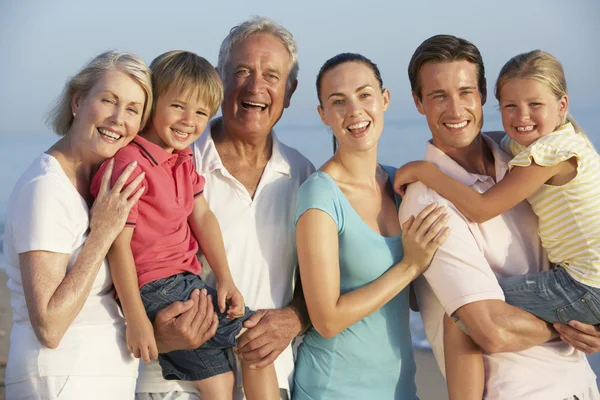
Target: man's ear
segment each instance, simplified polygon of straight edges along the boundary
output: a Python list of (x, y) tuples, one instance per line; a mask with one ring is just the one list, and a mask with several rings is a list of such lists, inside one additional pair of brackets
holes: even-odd
[(291, 102), (291, 98), (293, 94), (297, 88), (298, 82), (296, 78), (292, 83), (290, 87), (286, 91), (284, 102), (284, 108), (288, 108), (289, 107)]
[(425, 114), (422, 102), (418, 95), (413, 91), (411, 91), (414, 103), (417, 109), (420, 114), (425, 115)]

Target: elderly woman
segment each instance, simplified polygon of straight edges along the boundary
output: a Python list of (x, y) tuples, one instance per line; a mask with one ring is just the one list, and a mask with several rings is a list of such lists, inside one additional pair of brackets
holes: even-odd
[(330, 127), (338, 145), (333, 157), (328, 161), (302, 185), (297, 196), (295, 220), (299, 265), (306, 303), (313, 327), (309, 330), (299, 348), (295, 374), (293, 400), (340, 399), (416, 399), (415, 364), (412, 351), (408, 321), (408, 284), (427, 269), (433, 255), (448, 233), (443, 209), (431, 205), (401, 228), (397, 216), (399, 200), (393, 193), (391, 179), (395, 171), (377, 163), (377, 148), (384, 124), (384, 114), (389, 104), (389, 92), (383, 88), (381, 76), (376, 65), (362, 55), (345, 53), (329, 59), (322, 67), (317, 77), (318, 111), (323, 122)]
[(106, 171), (100, 193), (93, 205), (88, 185), (99, 165), (132, 140), (147, 120), (152, 103), (150, 72), (141, 59), (128, 53), (106, 52), (94, 58), (76, 75), (69, 80), (49, 119), (56, 133), (63, 136), (51, 148), (34, 160), (15, 186), (8, 204), (4, 249), (8, 262), (7, 270), (14, 324), (10, 338), (10, 348), (6, 376), (6, 392), (9, 399), (33, 398), (54, 399), (58, 397), (69, 399), (130, 399), (134, 396), (137, 362), (130, 355), (125, 346), (124, 321), (115, 302), (111, 279), (105, 258), (111, 244), (123, 227), (129, 210), (142, 193), (135, 189), (143, 177), (124, 185), (134, 166), (125, 171), (113, 187), (109, 187), (112, 165)]

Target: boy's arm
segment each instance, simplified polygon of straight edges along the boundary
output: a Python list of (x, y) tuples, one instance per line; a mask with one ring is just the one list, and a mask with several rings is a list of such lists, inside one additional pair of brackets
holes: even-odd
[(444, 349), (446, 378), (449, 396), (449, 400), (481, 400), (483, 397), (485, 381), (483, 358), (480, 348), (473, 341), (469, 336), (464, 333), (452, 319), (445, 314), (444, 317)]
[(529, 197), (551, 178), (559, 173), (563, 173), (572, 168), (571, 164), (567, 162), (562, 162), (554, 166), (544, 167), (533, 163), (527, 167), (514, 167), (507, 176), (483, 194), (460, 182), (453, 179), (441, 171), (433, 164), (423, 161), (418, 161), (404, 165), (397, 171), (395, 182), (395, 187), (400, 186), (408, 182), (419, 181), (452, 202), (462, 214), (475, 223), (482, 223), (503, 213)]
[(231, 275), (225, 250), (220, 226), (214, 214), (210, 209), (203, 195), (200, 195), (195, 198), (193, 212), (187, 220), (198, 242), (203, 254), (208, 262), (217, 280), (218, 288), (218, 304), (221, 312), (225, 312), (227, 299), (231, 301), (231, 307), (228, 313), (233, 317), (239, 317), (243, 310), (243, 299), (235, 286)]
[(140, 295), (135, 264), (130, 245), (134, 229), (126, 226), (114, 242), (107, 255), (109, 261), (111, 274), (127, 323), (127, 346), (136, 358), (141, 358), (146, 362), (157, 359), (158, 353), (152, 325), (148, 318)]

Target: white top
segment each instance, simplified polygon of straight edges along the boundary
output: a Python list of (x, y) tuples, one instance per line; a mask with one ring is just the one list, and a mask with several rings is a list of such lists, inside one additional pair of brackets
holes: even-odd
[(105, 261), (101, 266), (88, 298), (79, 314), (67, 330), (58, 348), (49, 349), (39, 343), (31, 325), (25, 300), (19, 264), (19, 253), (37, 250), (71, 254), (67, 267), (67, 271), (71, 268), (86, 239), (89, 226), (89, 211), (86, 203), (76, 190), (55, 158), (45, 153), (36, 158), (17, 183), (8, 202), (4, 249), (7, 260), (8, 287), (10, 291), (14, 325), (11, 331), (6, 383), (12, 383), (36, 377), (67, 375), (137, 377), (137, 360), (130, 356), (125, 344), (124, 321), (115, 302), (110, 273)]
[[(448, 225), (451, 230), (449, 237), (437, 252), (428, 270), (416, 282), (417, 295), (425, 330), (441, 370), (444, 374), (443, 327), (444, 312), (450, 315), (463, 305), (478, 301), (492, 299), (505, 300), (496, 278), (539, 272), (548, 268), (548, 262), (541, 246), (537, 232), (538, 222), (528, 203), (524, 201), (502, 215), (481, 224), (473, 223), (465, 217), (447, 200), (419, 182), (410, 186), (402, 202), (399, 212), (401, 223), (433, 202), (446, 206), (450, 215)], [(584, 391), (595, 383), (595, 377), (583, 353), (559, 340), (514, 353), (484, 354), (486, 374), (486, 400), (515, 399), (537, 400), (562, 399)], [(480, 192), (484, 192), (494, 185), (494, 180), (487, 176), (469, 173), (439, 149), (429, 143), (425, 159), (436, 165), (446, 174)], [(492, 140), (484, 136), (486, 142), (492, 150), (495, 160), (496, 180), (502, 179), (508, 171), (509, 156), (502, 152)]]
[[(272, 131), (273, 143), (272, 156), (266, 166), (253, 199), (249, 195), (245, 187), (226, 170), (217, 151), (210, 130), (212, 122), (199, 140), (192, 145), (197, 170), (206, 180), (204, 195), (210, 208), (217, 217), (222, 231), (225, 248), (233, 279), (243, 295), (247, 306), (254, 310), (286, 307), (292, 301), (297, 263), (297, 256), (295, 248), (293, 217), (296, 194), (299, 187), (314, 170), (313, 164), (297, 151), (281, 143)], [(158, 363), (141, 364), (137, 392), (195, 391), (188, 382), (163, 380)], [(289, 390), (292, 382), (294, 361), (291, 345), (274, 361), (280, 388)], [(202, 258), (203, 274), (209, 284), (216, 287), (216, 282), (207, 262)], [(240, 374), (238, 369), (236, 384), (241, 385)]]

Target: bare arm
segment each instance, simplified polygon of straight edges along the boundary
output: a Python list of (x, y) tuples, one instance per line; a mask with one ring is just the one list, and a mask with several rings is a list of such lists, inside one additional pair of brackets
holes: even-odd
[(531, 195), (550, 179), (560, 173), (570, 172), (574, 166), (566, 161), (550, 167), (543, 167), (533, 163), (527, 167), (514, 167), (506, 177), (482, 194), (464, 184), (449, 177), (432, 164), (427, 162), (417, 162), (403, 166), (407, 169), (400, 172), (400, 177), (397, 173), (397, 185), (403, 185), (402, 181), (409, 178), (403, 178), (404, 174), (421, 182), (452, 202), (462, 214), (474, 222), (482, 223), (499, 215), (510, 209)]
[(482, 354), (480, 349), (469, 336), (464, 333), (450, 317), (444, 314), (444, 346), (446, 378), (450, 400), (481, 400), (483, 397), (485, 382), (485, 374)]
[(227, 259), (221, 231), (219, 224), (216, 217), (209, 207), (204, 196), (200, 195), (195, 199), (193, 212), (188, 219), (190, 226), (209, 265), (217, 280), (218, 305), (221, 312), (226, 311), (226, 304), (231, 305), (227, 311), (229, 317), (241, 317), (244, 313), (244, 301), (243, 297), (237, 288), (233, 281)]
[(521, 351), (546, 342), (557, 337), (556, 333), (548, 323), (519, 308), (513, 306), (501, 300), (483, 300), (467, 304), (458, 309), (455, 313), (463, 323), (472, 339), (487, 353), (511, 352)]
[(298, 220), (296, 233), (300, 270), (303, 281), (307, 307), (313, 326), (323, 337), (331, 337), (380, 308), (394, 297), (427, 268), (433, 255), (447, 234), (442, 208), (437, 209), (432, 205), (419, 214), (417, 218), (406, 223), (403, 228), (403, 242), (405, 253), (404, 259), (389, 270), (379, 278), (369, 284), (340, 296), (340, 272), (338, 254), (338, 234), (336, 225), (329, 215), (320, 210), (312, 209), (305, 212)]
[(129, 349), (135, 358), (141, 358), (147, 363), (151, 360), (157, 360), (158, 352), (151, 323), (147, 316), (140, 294), (135, 263), (130, 244), (135, 229), (126, 226), (116, 239), (108, 252), (108, 256), (112, 278), (127, 321), (126, 340)]
[(33, 328), (40, 343), (49, 348), (56, 348), (70, 325), (80, 312), (88, 296), (102, 262), (112, 242), (123, 227), (129, 211), (142, 194), (140, 189), (132, 196), (134, 190), (143, 178), (143, 174), (137, 177), (123, 190), (124, 185), (135, 166), (128, 166), (110, 190), (109, 180), (112, 173), (112, 164), (110, 164), (103, 175), (100, 192), (91, 211), (90, 232), (71, 269), (67, 273), (67, 265), (71, 255), (44, 251), (31, 251), (19, 254), (19, 259), (25, 298)]

